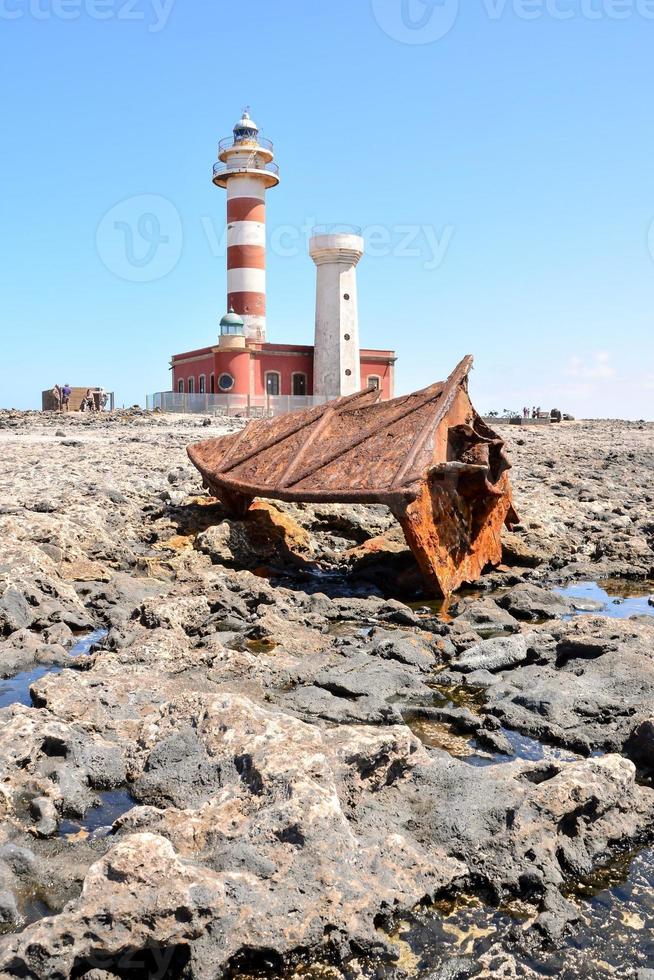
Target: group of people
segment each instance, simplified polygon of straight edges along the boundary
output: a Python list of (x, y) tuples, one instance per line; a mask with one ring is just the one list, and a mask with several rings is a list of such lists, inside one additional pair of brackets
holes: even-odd
[(62, 386), (55, 384), (52, 390), (52, 395), (55, 405), (55, 409), (58, 411), (69, 411), (70, 399), (72, 392), (71, 386), (67, 383)]
[[(80, 405), (80, 411), (104, 411), (108, 402), (109, 395), (103, 390), (93, 390), (88, 387)], [(70, 400), (72, 392), (71, 386), (67, 383), (62, 386), (55, 384), (52, 390), (52, 395), (56, 411), (70, 411)], [(96, 401), (96, 393), (98, 397)]]
[(80, 406), (80, 411), (103, 411), (106, 407), (108, 399), (108, 394), (103, 390), (94, 389), (95, 391), (89, 388), (86, 392)]
[[(542, 412), (540, 406), (536, 407), (534, 406), (531, 410), (527, 407), (523, 407), (523, 419), (545, 419), (549, 418), (551, 422), (561, 422), (564, 417), (562, 413), (559, 409), (554, 408), (549, 412)], [(566, 419), (570, 419), (570, 416), (565, 416)]]

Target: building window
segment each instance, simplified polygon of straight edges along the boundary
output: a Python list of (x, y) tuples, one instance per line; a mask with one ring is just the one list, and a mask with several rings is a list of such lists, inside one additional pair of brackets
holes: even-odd
[(206, 379), (205, 375), (199, 375), (199, 393), (204, 394), (206, 390)]
[(179, 378), (178, 383), (178, 392), (180, 393), (184, 393), (184, 380)]
[(371, 375), (367, 379), (367, 385), (369, 389), (379, 390), (381, 386), (381, 379), (379, 376)]
[(219, 389), (223, 392), (228, 392), (233, 388), (234, 384), (234, 378), (230, 374), (225, 372), (220, 374), (218, 379), (218, 383)]
[(189, 394), (193, 394), (195, 391), (195, 381), (194, 377), (190, 377), (188, 380), (188, 390)]
[(210, 393), (213, 394), (215, 393), (215, 377), (214, 373), (211, 373), (210, 378)]
[(266, 372), (265, 378), (266, 382), (266, 394), (269, 396), (278, 396), (280, 393), (280, 374), (277, 372)]
[(295, 396), (306, 396), (307, 392), (307, 377), (305, 373), (295, 372), (292, 376), (292, 394)]

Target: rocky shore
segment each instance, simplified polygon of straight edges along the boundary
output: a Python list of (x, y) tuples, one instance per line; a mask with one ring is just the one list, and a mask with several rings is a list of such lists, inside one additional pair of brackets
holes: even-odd
[(514, 464), (512, 478), (521, 525), (504, 539), (504, 564), (446, 605), (426, 598), (402, 533), (384, 507), (258, 503), (245, 521), (227, 520), (186, 458), (185, 446), (244, 423), (134, 412), (103, 417), (0, 412), (0, 533), (0, 977), (60, 978), (375, 977), (654, 977), (652, 840), (654, 832), (654, 577), (654, 424), (610, 421), (503, 430)]

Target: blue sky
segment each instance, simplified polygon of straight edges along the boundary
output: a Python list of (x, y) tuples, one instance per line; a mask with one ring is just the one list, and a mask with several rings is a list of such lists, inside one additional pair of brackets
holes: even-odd
[(306, 253), (306, 230), (311, 225), (345, 221), (364, 227), (370, 248), (359, 267), (361, 343), (398, 350), (397, 391), (410, 390), (444, 377), (465, 352), (476, 355), (472, 394), (480, 411), (538, 404), (588, 416), (654, 417), (654, 99), (654, 0), (451, 0), (238, 0), (0, 0), (0, 43), (5, 139), (0, 161), (4, 213), (0, 272), (3, 312), (0, 405), (36, 408), (40, 390), (56, 382), (97, 383), (116, 391), (119, 404), (143, 403), (145, 393), (169, 388), (169, 354), (214, 342), (225, 303), (224, 194), (209, 181), (218, 139), (228, 134), (245, 103), (275, 148), (283, 182), (268, 195), (268, 339), (311, 343), (315, 269)]

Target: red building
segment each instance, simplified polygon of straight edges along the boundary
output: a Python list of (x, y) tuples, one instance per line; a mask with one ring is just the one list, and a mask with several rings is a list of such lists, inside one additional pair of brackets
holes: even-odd
[[(256, 343), (245, 339), (243, 320), (236, 314), (231, 313), (222, 318), (220, 339), (217, 345), (172, 355), (172, 388), (174, 392), (192, 394), (225, 394), (259, 396), (304, 396), (313, 394), (314, 346), (265, 343)], [(385, 400), (394, 396), (394, 351), (361, 349), (360, 355), (362, 387), (373, 385), (381, 389)]]

